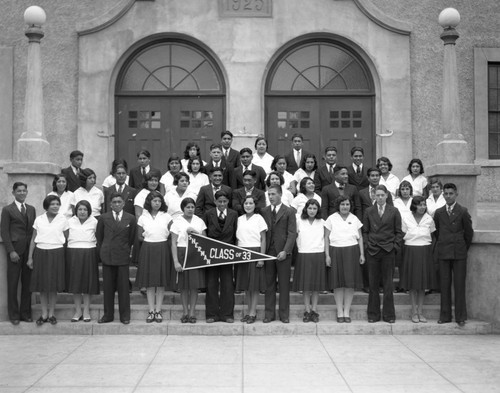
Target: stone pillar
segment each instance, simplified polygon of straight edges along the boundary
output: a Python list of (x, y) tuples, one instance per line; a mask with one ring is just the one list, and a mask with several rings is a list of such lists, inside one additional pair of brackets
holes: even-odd
[(477, 177), (481, 172), (480, 166), (473, 164), (468, 152), (468, 143), (462, 134), (461, 117), (458, 88), (458, 77), (455, 45), (459, 35), (455, 28), (461, 19), (458, 11), (452, 8), (446, 8), (439, 16), (439, 24), (445, 29), (440, 36), (444, 43), (443, 84), (442, 127), (442, 140), (438, 143), (436, 151), (437, 155), (437, 163), (425, 169), (428, 176), (438, 176), (444, 184), (449, 182), (457, 184), (459, 194), (458, 202), (469, 209), (474, 223), (476, 222), (477, 215), (476, 202), (477, 204), (476, 189)]

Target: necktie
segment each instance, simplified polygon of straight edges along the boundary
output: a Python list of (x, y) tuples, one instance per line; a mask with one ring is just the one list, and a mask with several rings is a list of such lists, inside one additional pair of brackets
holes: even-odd
[(297, 151), (296, 154), (296, 162), (298, 167), (300, 167), (301, 159), (300, 151)]
[(221, 212), (219, 216), (220, 220), (224, 220), (225, 218), (225, 216), (223, 212)]
[(121, 194), (123, 191), (123, 185), (119, 185), (118, 192), (119, 193)]
[(226, 149), (224, 154), (226, 161), (228, 157), (228, 150), (227, 151)]
[(330, 175), (333, 175), (333, 165), (330, 165), (329, 167), (329, 171)]
[(277, 214), (276, 212), (276, 208), (277, 207), (273, 206), (272, 211), (273, 220), (277, 219), (276, 218), (276, 214)]
[(344, 190), (345, 186), (344, 184), (339, 184), (338, 189), (340, 190)]
[(379, 217), (382, 217), (384, 211), (382, 206), (380, 206), (378, 207)]
[(24, 204), (25, 203), (21, 204), (21, 214), (24, 216), (26, 216), (26, 209)]
[(372, 187), (370, 187), (370, 196), (373, 202), (374, 200), (375, 202), (375, 189)]
[(143, 177), (146, 175), (146, 171), (144, 167), (142, 169), (142, 173)]
[(452, 213), (452, 208), (449, 206), (447, 206), (447, 212), (450, 217)]
[(360, 165), (357, 165), (356, 171), (356, 175), (357, 173), (359, 175), (361, 172)]
[(119, 213), (115, 213), (115, 220), (118, 224), (120, 222)]

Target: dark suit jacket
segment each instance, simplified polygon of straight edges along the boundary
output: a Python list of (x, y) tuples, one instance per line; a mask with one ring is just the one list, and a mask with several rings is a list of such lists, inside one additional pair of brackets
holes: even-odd
[[(144, 178), (142, 174), (141, 168), (142, 167), (138, 166), (131, 169), (129, 175), (129, 186), (139, 191), (143, 188)], [(161, 176), (161, 171), (158, 169), (151, 166), (150, 167), (150, 171), (156, 171), (160, 173)]]
[(24, 218), (14, 202), (2, 208), (0, 230), (1, 236), (8, 254), (14, 251), (21, 256), (24, 252), (28, 251), (33, 233), (33, 224), (36, 217), (36, 213), (34, 207), (25, 203), (27, 219)]
[[(213, 190), (212, 188), (212, 184), (200, 187), (200, 190), (196, 202), (195, 211), (195, 215), (202, 218), (207, 211), (212, 209), (216, 207)], [(221, 185), (221, 190), (225, 191), (228, 195), (229, 201), (229, 207), (231, 207), (232, 197), (232, 189), (225, 185)]]
[(375, 255), (382, 250), (389, 252), (395, 249), (397, 253), (401, 248), (401, 243), (403, 238), (403, 234), (401, 224), (401, 216), (397, 208), (391, 206), (386, 203), (385, 210), (383, 216), (379, 218), (378, 210), (378, 206), (372, 206), (367, 209), (363, 218), (363, 225), (362, 229), (364, 245), (370, 255)]
[[(256, 172), (257, 176), (256, 175), (256, 180), (255, 187), (261, 190), (266, 190), (266, 186), (265, 182), (266, 178), (266, 174), (263, 168), (259, 166), (252, 164), (251, 169)], [(235, 181), (235, 185), (234, 189), (238, 189), (244, 187), (243, 178), (243, 166), (241, 165), (234, 169), (233, 173)]]
[(136, 220), (135, 216), (125, 212), (122, 213), (122, 217), (119, 223), (116, 222), (112, 212), (111, 211), (101, 215), (98, 221), (96, 232), (97, 246), (100, 258), (103, 264), (113, 266), (128, 265), (131, 247), (134, 243), (136, 232)]
[(302, 165), (304, 161), (304, 157), (308, 154), (311, 154), (303, 149), (302, 148), (300, 166), (297, 166), (297, 164), (295, 158), (295, 149), (292, 149), (289, 153), (285, 155), (285, 159), (287, 164), (287, 168), (286, 170), (292, 174), (296, 174), (295, 173)]
[[(340, 196), (339, 190), (336, 186), (335, 181), (333, 183), (323, 188), (321, 195), (322, 201), (321, 208), (322, 212), (322, 216), (325, 220), (333, 213), (337, 212), (335, 200)], [(352, 213), (357, 216), (360, 221), (362, 220), (362, 212), (360, 199), (358, 191), (356, 187), (350, 184), (346, 184), (344, 190), (344, 195), (351, 199), (352, 209)]]
[[(244, 187), (238, 189), (233, 192), (232, 208), (237, 211), (238, 215), (242, 215), (245, 213), (243, 207), (243, 203), (246, 196), (246, 192)], [(255, 187), (254, 187), (252, 191), (252, 195), (256, 201), (256, 208), (264, 209), (266, 206), (266, 201), (265, 192)]]
[(222, 158), (226, 164), (226, 166), (233, 168), (233, 169), (240, 165), (240, 155), (238, 151), (232, 148), (231, 147), (228, 156), (227, 160), (224, 155), (224, 149), (223, 152)]
[(64, 174), (66, 179), (67, 179), (68, 185), (68, 190), (72, 192), (76, 190), (81, 186), (79, 177), (74, 173), (72, 167), (70, 166), (61, 170), (61, 173)]
[[(234, 189), (235, 187), (234, 176), (233, 168), (229, 165), (226, 164), (224, 160), (222, 160), (220, 166), (222, 167), (223, 171), (223, 179), (222, 184), (232, 188)], [(213, 167), (213, 165), (211, 159), (204, 168), (205, 173), (209, 176), (210, 176), (210, 172)]]
[(355, 172), (353, 167), (354, 166), (350, 165), (347, 167), (348, 173), (348, 183), (357, 187), (358, 191), (359, 191), (367, 187), (369, 187), (369, 183), (368, 178), (366, 172), (365, 165), (363, 165), (361, 172), (359, 175)]
[[(121, 195), (123, 196), (125, 204), (124, 207), (124, 211), (135, 216), (134, 199), (138, 192), (137, 190), (125, 184)], [(111, 196), (116, 190), (116, 186), (114, 185), (104, 190), (104, 212), (108, 212), (111, 211)]]
[(212, 209), (206, 212), (203, 219), (207, 227), (207, 236), (214, 239), (227, 243), (231, 244), (235, 244), (236, 240), (236, 234), (238, 215), (234, 210), (228, 208), (223, 228), (221, 228), (218, 219), (218, 209)]
[[(359, 191), (359, 195), (361, 203), (362, 216), (364, 216), (365, 211), (370, 207), (373, 206), (373, 202), (370, 196), (369, 187), (367, 187)], [(386, 201), (387, 204), (393, 206), (393, 202), (392, 197), (390, 192), (389, 191), (388, 197)]]
[(262, 210), (261, 214), (265, 220), (265, 221), (268, 226), (268, 230), (266, 233), (266, 253), (273, 247), (277, 253), (284, 251), (289, 255), (291, 254), (294, 246), (297, 234), (295, 209), (286, 206), (282, 204), (277, 214), (275, 223), (272, 222), (272, 206), (268, 206)]
[(466, 208), (456, 203), (449, 217), (446, 209), (446, 205), (436, 210), (434, 215), (434, 219), (436, 227), (436, 235), (437, 241), (436, 246), (439, 259), (450, 259), (454, 260), (467, 258), (467, 252), (471, 245), (474, 232), (472, 226), (471, 216)]
[(315, 186), (315, 192), (321, 195), (321, 192), (323, 188), (330, 184), (334, 181), (334, 177), (329, 172), (327, 168), (326, 164), (316, 170), (314, 178)]

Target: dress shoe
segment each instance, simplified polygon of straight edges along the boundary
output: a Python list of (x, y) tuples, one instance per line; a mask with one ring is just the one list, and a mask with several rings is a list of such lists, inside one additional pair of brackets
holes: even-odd
[(207, 318), (206, 321), (206, 323), (214, 323), (216, 322), (215, 318)]
[(349, 317), (344, 317), (344, 322), (347, 323), (351, 323), (351, 318)]
[(265, 317), (263, 321), (263, 323), (269, 323), (275, 320), (273, 318), (269, 318)]
[(108, 323), (112, 322), (114, 320), (111, 320), (105, 317), (101, 317), (98, 321), (99, 324)]
[(33, 321), (34, 320), (30, 317), (21, 317), (21, 319), (20, 320), (24, 322), (32, 323)]
[(121, 323), (125, 325), (128, 325), (130, 322), (130, 320), (121, 320)]
[(379, 320), (369, 318), (368, 321), (370, 323), (375, 323), (379, 321)]
[(19, 325), (20, 321), (19, 319), (12, 319), (11, 322), (13, 325)]
[(457, 321), (457, 325), (460, 327), (464, 327), (465, 325), (465, 321)]
[(337, 317), (337, 323), (343, 323), (345, 322), (345, 318), (343, 317)]
[(451, 320), (443, 320), (439, 319), (437, 322), (438, 324), (442, 324), (451, 323)]
[(285, 318), (281, 319), (281, 322), (285, 324), (288, 324), (289, 323), (289, 319), (288, 318)]
[(226, 318), (225, 321), (227, 323), (234, 323), (234, 319), (232, 318)]
[(395, 323), (395, 319), (384, 319), (384, 322), (391, 324), (394, 324)]

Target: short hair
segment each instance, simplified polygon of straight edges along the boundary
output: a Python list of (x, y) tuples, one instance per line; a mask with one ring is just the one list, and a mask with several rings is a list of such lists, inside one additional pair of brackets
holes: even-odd
[(90, 217), (92, 213), (92, 209), (90, 203), (86, 200), (80, 200), (75, 206), (74, 210), (75, 214), (76, 217), (78, 209), (80, 206), (84, 206), (86, 208), (87, 212), (87, 217)]
[(411, 174), (411, 166), (415, 163), (419, 164), (420, 168), (420, 174), (423, 174), (424, 172), (424, 168), (423, 164), (421, 160), (417, 158), (415, 158), (410, 161), (410, 162), (407, 169), (410, 174)]
[(426, 202), (426, 199), (422, 196), (414, 196), (412, 200), (410, 206), (410, 211), (412, 212), (416, 212), (417, 208), (421, 203), (422, 202)]
[(278, 161), (282, 159), (283, 160), (284, 160), (286, 164), (286, 158), (282, 155), (276, 155), (273, 159), (273, 160), (271, 164), (271, 169), (274, 171), (278, 170), (277, 169), (276, 164), (277, 166)]
[(410, 188), (410, 196), (414, 195), (413, 194), (413, 188), (411, 184), (411, 183), (406, 180), (403, 180), (400, 184), (398, 188), (398, 195), (401, 195), (401, 190), (403, 187), (407, 187)]
[(372, 172), (377, 172), (380, 176), (381, 174), (381, 172), (379, 168), (375, 167), (372, 167), (367, 170), (367, 176), (369, 177)]
[(444, 183), (443, 190), (446, 189), (454, 189), (452, 190), (457, 191), (457, 186), (453, 183), (446, 183), (445, 185)]
[(160, 198), (161, 200), (161, 205), (159, 210), (165, 212), (169, 209), (168, 208), (165, 202), (164, 198), (160, 192), (156, 191), (151, 191), (146, 197), (143, 208), (149, 212), (151, 213), (152, 209), (152, 205), (151, 204), (152, 200), (156, 198)]
[(170, 166), (169, 166), (172, 161), (176, 161), (180, 164), (179, 165), (181, 164), (181, 160), (179, 156), (175, 153), (173, 153), (169, 158), (167, 162), (167, 166), (169, 169), (170, 171)]
[(390, 172), (392, 170), (393, 166), (393, 165), (389, 158), (383, 156), (379, 158), (378, 158), (376, 163), (376, 167), (379, 168), (381, 162), (386, 162), (388, 166)]
[(183, 177), (187, 179), (189, 184), (189, 175), (184, 172), (180, 172), (174, 175), (173, 185), (176, 186), (178, 185), (179, 179), (180, 181)]
[(64, 191), (68, 191), (69, 184), (65, 174), (61, 173), (56, 175), (55, 176), (52, 183), (52, 190), (53, 192), (57, 192), (57, 183), (60, 178), (64, 178), (66, 181), (66, 186)]
[(225, 135), (229, 135), (232, 139), (234, 137), (231, 131), (227, 130), (223, 131), (221, 133), (221, 140)]
[(334, 146), (327, 146), (324, 151), (325, 156), (329, 151), (335, 151), (337, 154), (337, 148)]
[(268, 147), (268, 142), (266, 138), (262, 136), (261, 136), (257, 137), (257, 138), (255, 142), (255, 145), (254, 146), (256, 150), (258, 142), (263, 141), (266, 143), (266, 152)]
[(59, 196), (53, 195), (49, 195), (45, 197), (43, 201), (43, 209), (47, 211), (51, 203), (55, 200), (59, 202), (59, 206), (61, 204), (61, 200), (60, 200)]
[(338, 173), (340, 171), (346, 169), (344, 170), (348, 170), (348, 168), (346, 166), (340, 165), (336, 165), (334, 169), (334, 174)]
[(214, 167), (210, 168), (209, 173), (210, 175), (216, 172), (221, 172), (219, 173), (223, 174), (224, 170), (223, 168), (219, 166), (220, 167)]
[(17, 188), (23, 186), (27, 189), (28, 187), (26, 183), (22, 182), (15, 182), (12, 187), (12, 191), (14, 192)]
[(70, 153), (70, 160), (71, 160), (79, 156), (84, 156), (84, 153), (78, 150), (75, 150)]
[(119, 167), (123, 167), (128, 174), (128, 165), (126, 160), (122, 159), (116, 159), (114, 160), (113, 160), (110, 173), (112, 175), (114, 175)]
[(222, 153), (223, 148), (221, 144), (219, 143), (213, 143), (210, 147), (210, 152), (215, 149), (217, 149), (221, 150)]
[(248, 175), (252, 176), (252, 178), (256, 179), (257, 174), (255, 170), (245, 170), (242, 175), (244, 178), (247, 174)]
[(284, 179), (281, 173), (277, 172), (278, 171), (274, 171), (270, 173), (269, 174), (265, 181), (266, 184), (269, 188), (271, 185), (271, 176), (274, 175), (278, 176), (278, 177), (280, 180), (280, 185), (283, 185), (284, 183)]
[(200, 167), (199, 172), (203, 173), (204, 172), (203, 167), (204, 169), (203, 160), (198, 156), (194, 157), (191, 157), (188, 161), (187, 168), (188, 172), (192, 173), (192, 163), (197, 160), (200, 164)]
[(340, 210), (340, 204), (345, 201), (349, 201), (350, 207), (350, 212), (352, 212), (353, 208), (353, 204), (351, 199), (348, 196), (344, 195), (339, 195), (335, 200), (334, 205), (335, 203), (335, 209), (338, 213)]
[(296, 133), (292, 135), (291, 139), (292, 141), (296, 138), (300, 138), (303, 142), (303, 138), (304, 139), (302, 134), (298, 133)]
[(429, 179), (429, 187), (435, 184), (437, 184), (441, 187), (439, 188), (443, 188), (443, 185), (440, 179), (436, 177), (434, 177)]
[(222, 190), (219, 190), (215, 193), (214, 198), (216, 200), (220, 198), (220, 197), (224, 197), (229, 200), (229, 198), (228, 193), (224, 190), (220, 189)]
[(96, 176), (95, 172), (92, 169), (88, 168), (84, 168), (86, 169), (81, 170), (79, 174), (80, 186), (83, 188), (85, 188), (88, 177), (92, 176), (92, 175)]
[(351, 157), (353, 156), (355, 152), (361, 152), (363, 155), (364, 157), (364, 150), (363, 148), (358, 146), (354, 146), (351, 150)]
[(281, 185), (270, 185), (272, 186), (268, 186), (268, 191), (273, 189), (277, 191), (278, 193), (278, 194), (282, 195), (282, 189)]
[(142, 188), (145, 189), (147, 189), (148, 185), (148, 181), (152, 179), (153, 178), (157, 178), (158, 180), (158, 185), (156, 190), (159, 190), (160, 186), (161, 173), (159, 170), (153, 169), (148, 172), (148, 173), (144, 175), (144, 180), (142, 184)]
[(196, 204), (193, 198), (189, 197), (185, 197), (181, 202), (180, 207), (183, 212), (185, 208), (188, 204), (191, 204), (196, 205)]
[(303, 155), (302, 162), (300, 168), (304, 170), (305, 172), (306, 168), (306, 162), (308, 158), (313, 158), (314, 162), (314, 164), (313, 171), (317, 170), (318, 166), (318, 163), (315, 155), (311, 153), (310, 153)]
[(314, 180), (310, 177), (305, 177), (300, 181), (299, 188), (299, 192), (303, 194), (306, 194), (307, 190), (306, 189), (306, 184), (309, 180), (314, 182)]
[(261, 209), (260, 208), (258, 205), (258, 201), (257, 200), (254, 196), (250, 195), (245, 195), (244, 200), (243, 198), (242, 207), (247, 199), (252, 199), (254, 203), (255, 206), (254, 213), (259, 214), (260, 214)]
[(242, 148), (239, 152), (240, 156), (244, 154), (245, 153), (250, 153), (248, 154), (253, 155), (253, 151), (248, 147), (246, 147)]
[(389, 192), (386, 187), (385, 185), (377, 185), (379, 186), (375, 187), (375, 192), (380, 190), (384, 192), (387, 196), (389, 193)]
[(151, 158), (151, 154), (148, 150), (144, 149), (142, 149), (138, 151), (137, 156), (138, 158), (141, 154), (144, 155), (148, 158), (150, 159)]
[(122, 199), (123, 202), (124, 200), (124, 198), (122, 194), (116, 191), (113, 191), (110, 196), (110, 201), (114, 200), (112, 199), (118, 198)]
[(189, 142), (186, 146), (185, 150), (184, 151), (184, 159), (186, 159), (186, 160), (190, 158), (189, 154), (189, 150), (193, 147), (196, 147), (197, 151), (197, 156), (200, 156), (200, 148), (197, 143), (193, 142)]
[(315, 216), (314, 219), (321, 219), (322, 216), (321, 209), (319, 202), (316, 199), (312, 198), (306, 202), (301, 214), (301, 219), (306, 219), (309, 217), (307, 213), (307, 208), (312, 205), (314, 205), (318, 208)]

